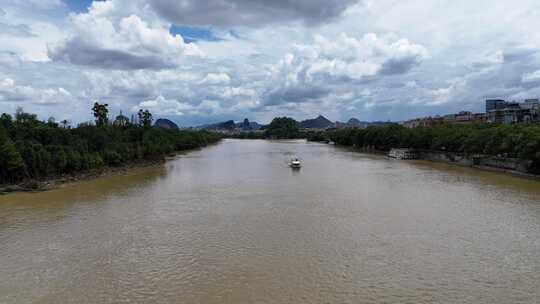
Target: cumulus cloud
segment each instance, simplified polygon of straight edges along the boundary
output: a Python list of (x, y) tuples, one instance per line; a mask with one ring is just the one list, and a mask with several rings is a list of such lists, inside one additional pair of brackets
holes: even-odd
[(21, 60), (19, 56), (16, 54), (12, 52), (0, 52), (0, 67), (3, 66), (9, 68), (13, 68), (18, 66), (21, 64)]
[(187, 44), (180, 35), (171, 35), (166, 24), (158, 22), (150, 23), (133, 14), (126, 16), (119, 15), (122, 11), (118, 3), (113, 0), (99, 2), (94, 2), (87, 13), (72, 15), (69, 21), (75, 31), (71, 37), (59, 44), (49, 49), (49, 56), (52, 60), (65, 62), (73, 64), (108, 69), (122, 69), (126, 70), (149, 69), (160, 69), (171, 68), (179, 65), (183, 58), (187, 56), (202, 56), (202, 53), (195, 44)]
[(64, 5), (63, 1), (61, 0), (27, 0), (29, 5), (42, 9), (50, 9), (59, 7)]
[(538, 70), (533, 72), (527, 73), (525, 73), (522, 77), (522, 81), (525, 82), (536, 82), (540, 81), (540, 70)]
[(144, 101), (135, 106), (130, 109), (134, 112), (138, 111), (138, 109), (148, 109), (151, 113), (159, 115), (172, 116), (195, 115), (205, 115), (218, 114), (221, 110), (221, 105), (219, 101), (206, 99), (202, 100), (198, 105), (194, 105), (176, 100), (177, 99), (168, 99), (161, 95), (153, 99)]
[[(529, 29), (540, 27), (538, 0), (517, 0), (493, 5), (493, 1), (479, 0), (467, 5), (468, 14), (462, 14), (462, 6), (446, 1), (338, 0), (279, 0), (275, 1), (257, 0), (117, 0), (95, 1), (86, 13), (69, 13), (64, 0), (4, 0), (0, 13), (0, 24), (0, 38), (0, 55), (1, 109), (12, 109), (21, 104), (44, 117), (50, 116), (50, 108), (32, 106), (35, 102), (70, 101), (69, 119), (80, 121), (91, 119), (88, 109), (91, 100), (101, 100), (111, 105), (111, 113), (146, 106), (156, 115), (165, 115), (183, 125), (193, 125), (245, 117), (266, 122), (276, 115), (289, 115), (301, 119), (321, 114), (333, 119), (346, 119), (355, 116), (363, 120), (400, 120), (418, 116), (450, 113), (462, 110), (482, 111), (484, 99), (490, 97), (513, 99), (540, 97), (540, 34)], [(185, 43), (181, 36), (170, 33), (171, 23), (188, 26), (197, 36), (198, 26), (223, 39), (213, 41), (198, 40), (195, 44)], [(70, 97), (59, 89), (78, 93)]]
[(29, 101), (35, 104), (44, 105), (51, 105), (65, 102), (72, 98), (72, 94), (63, 88), (51, 89), (52, 88), (44, 89), (36, 89), (32, 87), (16, 84), (14, 80), (9, 78), (0, 80), (0, 102), (18, 102)]
[(230, 76), (226, 73), (210, 73), (205, 76), (205, 77), (201, 82), (201, 84), (217, 85), (218, 84), (227, 84), (231, 81)]
[(19, 36), (25, 37), (32, 36), (36, 36), (32, 32), (29, 26), (25, 24), (18, 24), (14, 25), (3, 23), (0, 22), (0, 35)]
[(361, 38), (353, 38), (344, 33), (332, 40), (322, 36), (316, 36), (313, 44), (307, 45), (298, 45), (295, 53), (287, 54), (274, 69), (274, 81), (276, 85), (268, 90), (263, 97), (265, 106), (272, 106), (287, 103), (318, 102), (333, 90), (332, 86), (365, 81), (384, 76), (405, 74), (418, 65), (427, 57), (427, 51), (423, 46), (412, 43), (405, 39), (394, 41), (378, 37), (375, 33), (366, 34)]
[(310, 82), (322, 77), (325, 81), (331, 78), (341, 80), (345, 79), (358, 80), (382, 74), (386, 75), (403, 74), (420, 64), (427, 55), (427, 51), (423, 46), (412, 43), (405, 39), (392, 42), (379, 37), (373, 33), (369, 33), (358, 39), (343, 33), (335, 40), (320, 36), (316, 36), (314, 44), (298, 46), (296, 54), (288, 54), (280, 64), (280, 69), (286, 69), (288, 73), (286, 79), (295, 82), (299, 81)]
[(255, 97), (257, 93), (254, 89), (239, 87), (224, 87), (221, 92), (221, 96), (224, 98), (233, 98), (238, 96), (249, 97)]
[(167, 0), (151, 0), (151, 5), (158, 13), (170, 21), (179, 24), (204, 25), (211, 25), (223, 27), (246, 26), (263, 26), (271, 24), (294, 21), (299, 21), (309, 25), (324, 23), (335, 18), (340, 15), (350, 6), (360, 1), (358, 0), (274, 0), (270, 1), (264, 0), (208, 0), (204, 1), (196, 0), (173, 1)]
[(189, 104), (180, 102), (174, 99), (167, 99), (160, 95), (154, 99), (148, 100), (141, 102), (136, 106), (134, 106), (131, 110), (136, 113), (140, 109), (147, 109), (151, 112), (158, 115), (169, 115), (182, 116), (187, 112), (193, 110), (193, 107)]

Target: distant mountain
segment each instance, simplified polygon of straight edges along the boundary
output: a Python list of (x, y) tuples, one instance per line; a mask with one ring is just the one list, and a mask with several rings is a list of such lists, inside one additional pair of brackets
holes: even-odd
[(355, 118), (351, 118), (347, 123), (347, 124), (352, 125), (360, 125), (362, 122), (359, 120)]
[(221, 123), (218, 124), (217, 129), (224, 130), (234, 130), (236, 127), (236, 125), (234, 121), (232, 120), (231, 120)]
[(210, 124), (204, 125), (197, 127), (198, 129), (217, 130), (223, 131), (224, 130), (232, 131), (235, 130), (249, 131), (253, 131), (261, 129), (262, 125), (261, 125), (256, 122), (251, 122), (246, 118), (243, 122), (237, 123), (236, 123), (232, 120), (227, 121), (213, 124)]
[[(299, 128), (308, 129), (317, 129), (340, 128), (366, 128), (370, 126), (381, 126), (390, 124), (390, 122), (383, 122), (379, 121), (373, 122), (361, 121), (355, 118), (351, 118), (346, 122), (333, 122), (321, 115), (313, 119), (310, 119), (299, 122)], [(198, 126), (197, 129), (201, 129), (221, 131), (243, 131), (247, 132), (252, 131), (263, 130), (266, 126), (253, 121), (249, 121), (247, 118), (242, 121), (237, 123), (232, 120), (217, 123)]]
[(370, 124), (369, 122), (365, 121), (361, 121), (355, 118), (351, 118), (347, 123), (348, 128), (349, 127), (362, 128), (367, 128)]
[(385, 122), (379, 121), (371, 122), (365, 121), (361, 121), (355, 118), (351, 118), (350, 120), (345, 123), (346, 122), (336, 122), (336, 128), (366, 128), (370, 126), (384, 126), (392, 123), (390, 122)]
[(239, 123), (236, 124), (236, 127), (243, 130), (244, 131), (255, 131), (261, 129), (261, 127), (263, 126), (256, 122), (250, 122), (246, 117), (243, 122)]
[(236, 127), (236, 125), (234, 121), (232, 120), (227, 121), (213, 124), (211, 124), (204, 125), (197, 127), (198, 129), (217, 130), (234, 130)]
[(158, 128), (169, 129), (179, 129), (179, 128), (175, 123), (170, 120), (166, 119), (159, 119), (154, 123), (154, 127)]
[(319, 114), (318, 118), (305, 120), (299, 123), (299, 127), (301, 128), (308, 129), (323, 129), (331, 127), (335, 126), (334, 125), (334, 123), (323, 116)]
[(386, 126), (395, 124), (395, 122), (385, 121), (374, 121), (369, 123), (369, 126)]

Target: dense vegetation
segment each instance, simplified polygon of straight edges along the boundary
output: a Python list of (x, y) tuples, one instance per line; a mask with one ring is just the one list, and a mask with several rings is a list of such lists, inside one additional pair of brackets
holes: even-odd
[(325, 134), (316, 134), (317, 138), (310, 138), (314, 140), (329, 139), (340, 145), (354, 146), (362, 148), (368, 148), (386, 151), (392, 148), (410, 148), (426, 150), (443, 151), (470, 154), (480, 154), (533, 160), (537, 167), (540, 163), (540, 125), (522, 124), (509, 125), (487, 124), (475, 124), (471, 125), (446, 125), (430, 128), (420, 128), (408, 129), (398, 125), (392, 125), (381, 127), (371, 127), (364, 129), (344, 129), (326, 132)]
[(12, 183), (27, 179), (40, 179), (63, 174), (72, 173), (109, 166), (118, 166), (135, 161), (153, 159), (159, 159), (173, 152), (200, 147), (218, 141), (220, 136), (215, 133), (205, 131), (171, 130), (150, 127), (152, 118), (148, 111), (139, 111), (139, 123), (135, 124), (129, 121), (126, 117), (121, 115), (111, 124), (107, 116), (107, 105), (95, 104), (93, 108), (96, 124), (82, 124), (75, 128), (68, 127), (65, 121), (60, 124), (51, 119), (47, 122), (39, 121), (35, 115), (18, 110), (15, 117), (4, 113), (0, 117), (0, 183)]
[(273, 119), (271, 123), (265, 128), (265, 137), (270, 138), (283, 139), (296, 138), (300, 137), (299, 126), (298, 122), (292, 118), (286, 117), (278, 117)]

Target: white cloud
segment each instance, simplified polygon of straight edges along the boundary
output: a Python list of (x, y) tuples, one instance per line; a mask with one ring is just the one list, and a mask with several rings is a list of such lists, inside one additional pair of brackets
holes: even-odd
[(536, 82), (540, 81), (540, 70), (538, 70), (533, 72), (527, 73), (525, 73), (522, 77), (522, 81), (525, 82)]
[[(300, 76), (305, 76), (305, 81), (310, 82), (318, 75), (334, 78), (346, 77), (352, 79), (360, 80), (366, 77), (375, 76), (380, 73), (389, 74), (401, 74), (407, 72), (420, 63), (427, 55), (427, 51), (423, 46), (412, 43), (405, 39), (401, 39), (394, 42), (379, 37), (373, 33), (369, 33), (358, 39), (343, 33), (335, 39), (330, 39), (320, 35), (316, 35), (314, 44), (297, 46), (297, 56), (287, 54), (281, 65), (292, 70), (297, 75), (288, 75), (289, 80), (297, 81)], [(298, 75), (303, 72), (306, 75)]]
[(259, 1), (247, 0), (185, 0), (181, 1), (161, 0), (150, 1), (153, 8), (162, 16), (173, 22), (202, 25), (211, 25), (224, 27), (231, 26), (261, 26), (283, 22), (302, 22), (308, 25), (320, 24), (336, 18), (352, 5), (360, 1), (357, 0), (298, 0), (294, 1), (286, 0)]
[(230, 76), (226, 73), (210, 73), (205, 76), (205, 78), (199, 83), (203, 84), (214, 85), (223, 84), (227, 84), (231, 81)]
[(55, 89), (50, 88), (44, 89), (36, 89), (32, 87), (16, 84), (14, 80), (9, 78), (7, 78), (0, 81), (0, 102), (29, 102), (40, 105), (53, 105), (68, 102), (73, 97), (71, 93), (62, 87)]
[(53, 60), (86, 66), (108, 69), (156, 69), (171, 68), (179, 65), (186, 56), (202, 56), (203, 54), (195, 44), (187, 44), (180, 35), (170, 35), (168, 24), (155, 20), (145, 21), (140, 16), (133, 14), (124, 15), (122, 1), (109, 0), (101, 2), (94, 2), (87, 13), (71, 15), (69, 22), (73, 30), (71, 37), (59, 44), (50, 48), (49, 55)]
[[(343, 120), (356, 116), (364, 120), (400, 120), (417, 116), (449, 113), (461, 110), (482, 111), (485, 97), (518, 98), (540, 97), (540, 33), (529, 30), (540, 27), (540, 1), (520, 0), (494, 3), (488, 0), (447, 2), (443, 0), (377, 1), (301, 1), (298, 11), (290, 10), (292, 1), (255, 1), (233, 0), (216, 1), (122, 0), (95, 1), (87, 13), (66, 14), (67, 7), (60, 0), (30, 1), (8, 0), (2, 3), (0, 23), (11, 26), (0, 29), (4, 44), (0, 44), (1, 110), (12, 109), (17, 105), (59, 100), (70, 101), (69, 120), (78, 121), (90, 120), (88, 108), (91, 100), (103, 100), (111, 105), (111, 113), (144, 105), (152, 106), (156, 115), (168, 115), (186, 125), (246, 117), (264, 122), (277, 115), (290, 115), (300, 119), (320, 114)], [(169, 34), (171, 22), (189, 26), (214, 24), (218, 27), (204, 27), (223, 40), (186, 43), (181, 36)], [(45, 118), (50, 115), (48, 108), (36, 106), (32, 108)], [(227, 6), (232, 4), (245, 6), (234, 10)], [(70, 99), (59, 88), (72, 93)], [(170, 16), (162, 9), (171, 6)], [(177, 9), (186, 3), (191, 5), (183, 10)]]
[(147, 100), (140, 103), (132, 108), (132, 112), (136, 112), (140, 109), (147, 109), (154, 114), (161, 115), (171, 115), (182, 116), (187, 112), (192, 110), (193, 108), (190, 104), (183, 103), (173, 99), (167, 99), (160, 95), (156, 98), (151, 100)]
[(405, 39), (401, 39), (394, 41), (380, 37), (373, 33), (366, 34), (361, 38), (355, 38), (343, 33), (334, 39), (329, 38), (319, 35), (315, 36), (314, 44), (297, 45), (295, 54), (287, 53), (273, 70), (273, 81), (275, 85), (269, 88), (264, 97), (264, 104), (270, 106), (291, 103), (303, 103), (310, 102), (321, 103), (332, 92), (342, 95), (335, 87), (348, 83), (353, 83), (387, 76), (404, 74), (420, 64), (427, 56), (427, 51), (423, 46), (412, 43)]
[(40, 9), (49, 9), (56, 8), (62, 6), (64, 6), (64, 2), (61, 0), (27, 0), (29, 4)]

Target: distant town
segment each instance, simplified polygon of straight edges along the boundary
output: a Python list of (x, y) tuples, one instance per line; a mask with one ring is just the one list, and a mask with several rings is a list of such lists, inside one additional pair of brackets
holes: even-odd
[(431, 127), (445, 123), (450, 124), (492, 123), (503, 124), (528, 123), (540, 123), (540, 103), (539, 99), (527, 99), (522, 102), (511, 101), (511, 102), (500, 99), (487, 99), (485, 103), (485, 113), (474, 113), (467, 111), (463, 111), (456, 114), (451, 114), (440, 116), (418, 118), (406, 121), (402, 123), (406, 128), (427, 127)]
[[(366, 128), (372, 126), (382, 126), (395, 123), (400, 124), (407, 128), (428, 127), (433, 127), (444, 124), (467, 124), (482, 123), (505, 124), (528, 123), (540, 123), (540, 99), (527, 99), (521, 102), (515, 101), (507, 101), (503, 99), (487, 99), (485, 102), (485, 113), (475, 113), (468, 111), (463, 111), (454, 114), (440, 115), (417, 118), (400, 122), (387, 122), (379, 121), (373, 122), (361, 121), (355, 118), (352, 118), (346, 122), (337, 121), (333, 122), (321, 115), (316, 118), (298, 122), (300, 129), (309, 130), (324, 130), (350, 128)], [(232, 120), (219, 123), (200, 126), (195, 129), (201, 129), (212, 130), (225, 133), (235, 132), (251, 132), (262, 131), (266, 126), (246, 119), (242, 122), (236, 122)]]

